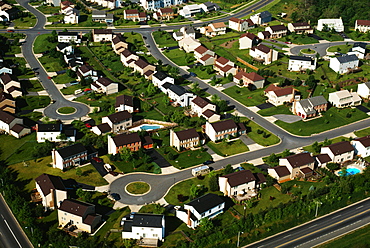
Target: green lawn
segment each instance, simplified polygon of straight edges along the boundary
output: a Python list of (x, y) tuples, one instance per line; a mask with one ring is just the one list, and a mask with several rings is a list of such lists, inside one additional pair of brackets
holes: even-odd
[[(342, 136), (341, 137), (333, 138), (335, 139), (330, 139), (330, 140), (332, 144), (337, 143), (343, 141), (348, 141), (351, 139), (347, 138), (346, 138)], [(320, 154), (318, 153), (316, 153), (315, 150), (314, 150), (312, 145), (307, 146), (303, 147), (303, 150), (307, 151), (316, 155), (316, 154)], [(323, 145), (324, 142), (320, 142), (317, 144), (322, 145)]]
[(224, 143), (225, 142), (220, 142), (216, 143), (212, 142), (208, 142), (207, 145), (215, 152), (219, 155), (222, 156), (229, 156), (245, 152), (249, 151), (248, 147), (240, 140), (238, 140), (240, 139), (236, 140)]
[(315, 88), (313, 95), (314, 96), (312, 97), (321, 95), (326, 99), (328, 99), (329, 93), (335, 92), (336, 90), (334, 88), (326, 86), (327, 85), (317, 85)]
[(23, 89), (27, 90), (27, 92), (36, 92), (44, 90), (44, 89), (41, 84), (38, 80), (21, 80), (20, 82)]
[(49, 96), (21, 96), (23, 97), (19, 97), (16, 99), (17, 107), (21, 109), (22, 110), (31, 110), (36, 109), (43, 108), (49, 105), (51, 100)]
[(28, 11), (29, 15), (27, 17), (23, 17), (12, 20), (12, 22), (14, 25), (14, 27), (18, 29), (27, 28), (33, 27), (36, 23), (37, 21), (35, 16), (29, 12)]
[(290, 108), (284, 105), (279, 105), (281, 106), (275, 106), (270, 108), (259, 110), (260, 111), (256, 112), (262, 116), (272, 116), (278, 114), (282, 114), (293, 115), (293, 113), (288, 109)]
[[(201, 79), (210, 79), (214, 76), (216, 75), (216, 71), (213, 70), (213, 66), (212, 65), (206, 66), (200, 65), (202, 66), (196, 66), (188, 70), (189, 72), (193, 72), (194, 73)], [(209, 73), (210, 72), (212, 73)]]
[(161, 171), (157, 164), (153, 163), (145, 163), (142, 159), (126, 161), (120, 161), (122, 160), (116, 161), (111, 161), (108, 156), (103, 156), (104, 162), (113, 165), (120, 171), (124, 173), (141, 172), (146, 172), (150, 173), (159, 174), (161, 173)]
[(241, 88), (237, 86), (233, 86), (231, 87), (221, 91), (246, 106), (255, 106), (266, 102), (266, 98), (264, 95), (263, 89), (254, 90), (252, 91), (245, 87)]
[(56, 58), (54, 58), (48, 55), (45, 55), (41, 57), (40, 56), (39, 60), (43, 65), (47, 72), (55, 72), (60, 71), (64, 69), (66, 69), (60, 65), (60, 59)]
[[(1, 151), (0, 156), (0, 160), (4, 160), (10, 164), (13, 162), (8, 160), (14, 153), (15, 156), (21, 152), (17, 151), (26, 143), (28, 142), (32, 142), (36, 140), (36, 133), (32, 133), (32, 134), (26, 136), (21, 138), (22, 139), (18, 139), (12, 136), (3, 134), (0, 135), (0, 149)], [(18, 156), (17, 160), (21, 159), (22, 158)]]
[(307, 44), (311, 44), (318, 43), (318, 40), (314, 39), (313, 37), (309, 37), (306, 35), (295, 34), (292, 34), (285, 36), (277, 40), (279, 40), (284, 42), (288, 41), (292, 42), (294, 44), (300, 45)]
[(192, 53), (188, 54), (184, 51), (179, 49), (174, 49), (172, 50), (165, 50), (164, 55), (178, 66), (186, 66), (192, 63), (195, 59)]
[(327, 51), (330, 52), (338, 52), (346, 54), (353, 46), (351, 45), (336, 45), (338, 46), (333, 46), (329, 47)]
[(342, 41), (345, 39), (339, 35), (340, 34), (334, 33), (321, 31), (315, 30), (314, 33), (315, 34), (324, 39), (330, 41)]
[(307, 49), (302, 49), (300, 52), (304, 54), (315, 54), (316, 53), (315, 50), (313, 50), (309, 48)]
[(354, 132), (357, 137), (361, 137), (365, 136), (370, 135), (370, 127), (368, 128), (367, 128), (357, 131)]
[[(276, 144), (281, 140), (275, 135), (263, 128), (254, 122), (252, 121), (247, 121), (246, 125), (247, 129), (250, 128), (250, 132), (246, 133), (248, 134), (246, 135), (258, 144), (264, 146), (268, 146)], [(259, 134), (258, 131), (258, 130), (260, 130), (263, 132)], [(241, 118), (241, 121), (245, 121), (244, 118)]]
[(43, 116), (44, 115), (40, 112), (31, 112), (26, 114), (20, 115), (23, 117), (29, 118), (29, 119), (34, 121), (36, 122), (40, 120)]
[[(179, 152), (175, 149), (171, 147), (162, 148), (164, 147), (157, 149), (158, 152), (173, 166), (179, 169), (189, 168), (190, 167), (201, 164), (206, 161), (212, 159), (211, 155), (210, 155), (206, 152), (202, 152), (200, 149), (192, 151), (192, 150), (185, 151), (181, 152)], [(174, 159), (170, 160), (168, 156), (169, 152), (170, 153), (174, 154)]]
[[(254, 10), (259, 12), (258, 13), (268, 10), (269, 11), (273, 11), (275, 9), (275, 5), (280, 4), (278, 3), (282, 0), (276, 0), (272, 2), (262, 8), (259, 8), (258, 10)], [(250, 16), (255, 14), (256, 13), (253, 13), (249, 14), (243, 17), (242, 19), (248, 19)]]
[[(48, 25), (46, 26), (47, 28), (58, 27), (87, 27), (102, 28), (106, 28), (107, 25), (105, 23), (93, 22), (92, 20), (92, 16), (91, 14), (89, 15), (82, 13), (80, 13), (79, 22), (78, 24), (65, 24), (61, 23)], [(53, 16), (50, 18), (48, 18), (48, 21), (52, 21), (53, 19), (58, 20), (58, 16)]]
[(58, 84), (66, 84), (68, 83), (76, 80), (76, 78), (72, 78), (67, 75), (67, 73), (63, 73), (53, 77), (53, 81)]
[(154, 39), (156, 43), (159, 47), (168, 47), (177, 46), (178, 44), (174, 39), (168, 32), (164, 31), (156, 31), (152, 33)]
[(59, 6), (55, 7), (44, 5), (40, 5), (42, 6), (37, 7), (37, 11), (38, 10), (43, 13), (46, 14), (50, 14), (59, 13), (60, 9), (60, 7)]
[(351, 30), (353, 31), (347, 32), (346, 31), (346, 35), (351, 39), (357, 41), (368, 41), (370, 40), (370, 36), (369, 33), (362, 33), (358, 32)]
[(56, 111), (62, 114), (70, 114), (75, 112), (77, 110), (73, 107), (64, 107), (60, 108)]
[(76, 175), (76, 169), (72, 168), (64, 172), (59, 169), (53, 168), (50, 166), (51, 160), (51, 156), (42, 158), (35, 160), (37, 161), (31, 160), (27, 161), (28, 166), (24, 166), (23, 162), (11, 165), (10, 164), (10, 168), (13, 169), (19, 173), (18, 180), (27, 181), (26, 190), (29, 191), (35, 188), (35, 183), (34, 179), (43, 173), (49, 174), (62, 177), (63, 179), (67, 179), (71, 178), (81, 183), (97, 186), (107, 185), (107, 183), (100, 175), (92, 165), (89, 165), (81, 167), (82, 173), (80, 177)]
[[(365, 113), (356, 109), (338, 109), (333, 107), (324, 113), (323, 112), (323, 117), (307, 121), (300, 121), (293, 123), (286, 123), (282, 121), (278, 120), (275, 123), (286, 130), (293, 134), (304, 136), (309, 136), (316, 133), (320, 133), (335, 128), (349, 124), (356, 121), (364, 119), (369, 117)], [(346, 115), (349, 113), (352, 116), (347, 119)]]

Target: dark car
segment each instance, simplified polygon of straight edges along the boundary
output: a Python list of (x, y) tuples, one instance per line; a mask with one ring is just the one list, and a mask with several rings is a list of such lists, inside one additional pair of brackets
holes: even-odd
[(119, 173), (114, 171), (111, 171), (108, 173), (114, 176), (118, 176)]
[(7, 30), (7, 32), (14, 32), (14, 30)]
[(195, 73), (191, 72), (188, 74), (193, 77), (197, 77), (197, 75)]
[(121, 199), (120, 195), (116, 193), (111, 193), (111, 197), (115, 200), (117, 201)]
[(100, 158), (98, 157), (94, 157), (91, 159), (98, 163), (102, 163), (104, 161)]
[(206, 160), (208, 161), (203, 162), (203, 165), (208, 165), (214, 163), (214, 161), (210, 160)]
[(145, 39), (147, 39), (147, 37), (145, 36), (142, 37)]

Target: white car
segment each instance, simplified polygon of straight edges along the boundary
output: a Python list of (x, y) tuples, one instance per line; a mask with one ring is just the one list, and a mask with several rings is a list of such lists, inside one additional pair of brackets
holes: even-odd
[(104, 167), (108, 172), (113, 170), (112, 169), (112, 168), (110, 164), (104, 164)]

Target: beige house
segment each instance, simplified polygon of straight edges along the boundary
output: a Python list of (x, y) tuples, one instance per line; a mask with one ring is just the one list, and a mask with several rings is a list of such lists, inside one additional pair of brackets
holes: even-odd
[(26, 125), (19, 124), (15, 124), (10, 130), (10, 135), (11, 135), (17, 138), (20, 138), (26, 135), (31, 133), (31, 129), (30, 128), (25, 126)]
[(122, 62), (124, 66), (128, 67), (133, 66), (133, 62), (137, 61), (139, 58), (138, 56), (127, 49), (123, 50), (120, 55), (121, 62)]
[(220, 121), (221, 117), (221, 116), (214, 111), (212, 110), (209, 109), (205, 110), (202, 114), (202, 116), (210, 123)]
[(133, 63), (133, 68), (135, 72), (137, 71), (142, 75), (143, 75), (148, 71), (152, 71), (153, 73), (156, 69), (155, 66), (151, 65), (142, 59), (139, 58), (139, 59), (134, 62)]
[(268, 98), (267, 101), (276, 106), (282, 105), (287, 102), (292, 102), (294, 99), (294, 88), (290, 87), (282, 88), (275, 85), (271, 84), (264, 90), (265, 96)]
[(160, 8), (158, 11), (153, 14), (153, 18), (159, 21), (160, 20), (169, 20), (174, 18), (175, 14), (172, 8)]
[(280, 38), (287, 35), (287, 28), (283, 25), (277, 25), (273, 26), (270, 26), (265, 28), (265, 32), (266, 31), (270, 32), (271, 36), (271, 38)]
[(264, 78), (255, 72), (247, 73), (243, 71), (239, 71), (234, 77), (234, 82), (240, 85), (242, 82), (242, 86), (249, 87), (253, 86), (254, 87), (258, 89), (261, 88), (263, 88), (265, 82), (265, 78)]
[(0, 110), (2, 110), (9, 113), (14, 114), (15, 112), (16, 104), (14, 99), (11, 95), (4, 92), (0, 90)]
[(10, 134), (11, 129), (17, 124), (23, 124), (23, 120), (19, 118), (17, 118), (10, 114), (1, 110), (0, 111), (0, 133), (3, 133)]
[(310, 25), (309, 23), (305, 22), (301, 22), (299, 23), (289, 23), (288, 26), (288, 30), (293, 33), (293, 32), (297, 34), (303, 34), (301, 33), (311, 34), (313, 33), (313, 29)]
[(108, 78), (102, 77), (99, 78), (99, 79), (91, 84), (91, 89), (96, 92), (99, 93), (103, 93), (107, 95), (117, 93), (118, 91), (118, 83), (114, 83), (113, 81)]
[(67, 199), (67, 191), (64, 184), (62, 179), (58, 176), (49, 175), (44, 173), (35, 179), (36, 188), (42, 200), (42, 205), (47, 208), (54, 209), (58, 208), (65, 199)]
[(200, 136), (194, 127), (193, 129), (189, 129), (176, 132), (171, 129), (170, 132), (170, 146), (175, 147), (176, 147), (176, 149), (180, 151), (182, 149), (190, 149), (195, 147), (201, 144), (200, 140)]
[(114, 35), (113, 36), (112, 43), (112, 47), (116, 54), (120, 54), (122, 52), (126, 49), (128, 49), (128, 43), (126, 43), (124, 37), (120, 34), (116, 34)]
[(208, 99), (197, 96), (197, 97), (192, 100), (190, 104), (192, 111), (198, 115), (199, 117), (202, 116), (202, 113), (209, 109), (209, 110), (216, 111), (216, 105), (213, 104), (208, 101)]
[(181, 50), (182, 48), (186, 53), (194, 52), (195, 49), (201, 45), (202, 44), (195, 39), (189, 36), (184, 38), (180, 40), (179, 41), (178, 43)]
[(231, 119), (221, 121), (212, 123), (206, 122), (205, 128), (205, 132), (211, 141), (215, 142), (224, 139), (230, 138), (234, 136), (244, 134), (246, 130), (245, 126), (241, 123), (237, 124)]
[(9, 94), (14, 98), (19, 97), (17, 96), (22, 96), (21, 85), (13, 75), (6, 73), (5, 73), (0, 76), (0, 89), (2, 84), (3, 87), (5, 92)]
[(255, 25), (251, 19), (241, 19), (233, 17), (229, 19), (229, 28), (239, 32), (243, 32), (247, 30), (255, 27)]
[(311, 175), (312, 175), (314, 167), (315, 160), (314, 159), (309, 153), (300, 153), (298, 154), (292, 155), (284, 158), (280, 158), (279, 161), (279, 166), (285, 166), (289, 170), (291, 179), (293, 179), (297, 177), (301, 177), (305, 178)]
[(102, 119), (102, 123), (108, 123), (111, 128), (112, 132), (118, 132), (122, 130), (125, 130), (129, 129), (132, 125), (132, 116), (126, 109), (125, 111), (121, 111), (104, 117)]
[(113, 33), (112, 29), (93, 29), (93, 41), (96, 42), (111, 42), (113, 37)]
[(207, 55), (213, 56), (216, 54), (212, 51), (201, 45), (195, 49), (194, 52), (194, 57), (198, 60), (203, 57), (203, 56), (209, 54)]
[(205, 55), (198, 60), (198, 62), (202, 64), (203, 66), (212, 65), (215, 63), (215, 57), (209, 54), (207, 54)]
[(239, 49), (249, 49), (258, 44), (259, 40), (258, 36), (255, 35), (255, 34), (247, 32), (247, 33), (242, 34), (239, 39)]
[(203, 34), (207, 36), (208, 37), (214, 37), (214, 36), (226, 34), (226, 25), (222, 22), (218, 22), (220, 23), (213, 23), (205, 27), (202, 27), (199, 29), (201, 34)]
[(223, 57), (219, 57), (215, 60), (214, 69), (222, 76), (226, 76), (229, 74), (235, 75), (236, 73), (236, 68), (234, 67), (235, 65), (233, 62)]
[(333, 107), (341, 108), (359, 106), (357, 105), (361, 105), (362, 100), (358, 93), (354, 92), (350, 92), (347, 90), (344, 90), (340, 91), (329, 93), (329, 97), (328, 101), (332, 104)]
[(278, 181), (278, 183), (280, 183), (291, 180), (290, 177), (290, 172), (287, 168), (286, 166), (275, 166), (277, 167), (269, 168), (268, 169), (268, 173), (270, 176)]
[(278, 52), (264, 45), (260, 44), (259, 45), (251, 48), (249, 54), (252, 57), (256, 60), (266, 65), (269, 64), (278, 59)]
[(93, 233), (101, 223), (102, 221), (101, 215), (97, 214), (95, 210), (95, 205), (71, 199), (65, 199), (61, 204), (58, 210), (58, 215), (59, 227), (69, 227), (73, 226), (79, 230), (74, 232), (82, 232)]

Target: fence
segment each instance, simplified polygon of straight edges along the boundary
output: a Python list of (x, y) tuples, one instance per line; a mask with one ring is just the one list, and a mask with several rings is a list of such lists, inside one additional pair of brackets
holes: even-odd
[(237, 61), (238, 61), (250, 68), (256, 71), (260, 70), (259, 69), (258, 67), (252, 65), (239, 57), (237, 57)]

